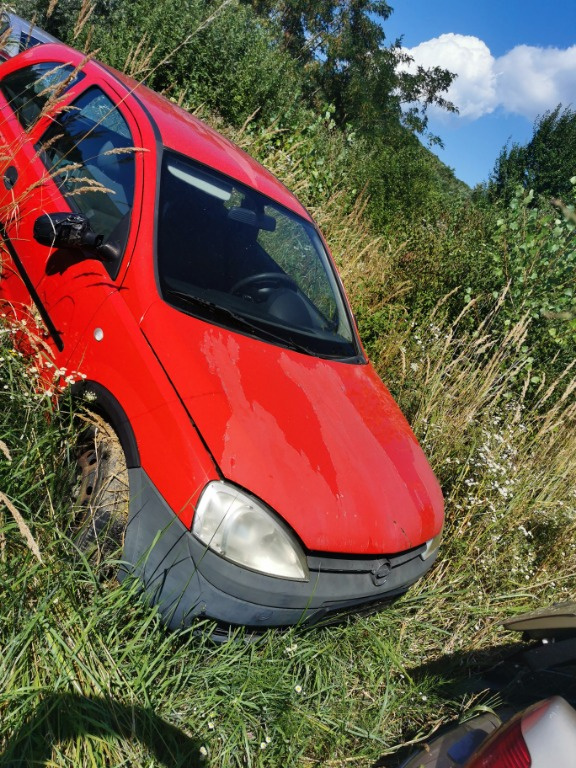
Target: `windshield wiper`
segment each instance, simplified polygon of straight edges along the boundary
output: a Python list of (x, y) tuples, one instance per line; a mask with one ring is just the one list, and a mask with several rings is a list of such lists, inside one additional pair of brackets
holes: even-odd
[(175, 297), (193, 306), (208, 310), (215, 319), (223, 317), (232, 321), (237, 325), (244, 329), (265, 337), (295, 351), (308, 355), (313, 355), (314, 353), (306, 347), (295, 342), (290, 338), (279, 335), (258, 324), (252, 322), (241, 315), (228, 308), (201, 297), (183, 292), (170, 288), (166, 288), (166, 292), (171, 296)]

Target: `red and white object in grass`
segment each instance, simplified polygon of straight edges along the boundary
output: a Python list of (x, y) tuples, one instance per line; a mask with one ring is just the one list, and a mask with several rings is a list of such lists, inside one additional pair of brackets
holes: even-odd
[(562, 697), (556, 696), (539, 702), (520, 713), (503, 725), (487, 740), (465, 764), (465, 768), (573, 768), (576, 764), (576, 712)]
[(541, 701), (510, 717), (510, 710), (500, 715), (490, 712), (477, 716), (438, 736), (402, 763), (401, 768), (574, 768), (576, 764), (576, 712), (564, 698), (555, 696)]

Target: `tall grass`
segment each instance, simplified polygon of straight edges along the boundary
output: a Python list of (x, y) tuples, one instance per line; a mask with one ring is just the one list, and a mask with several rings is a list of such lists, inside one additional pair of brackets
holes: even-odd
[[(243, 642), (242, 633), (223, 646), (211, 645), (208, 626), (179, 634), (167, 634), (153, 609), (140, 602), (134, 590), (102, 584), (69, 540), (72, 426), (69, 419), (54, 413), (52, 401), (36, 392), (24, 358), (10, 350), (10, 328), (4, 328), (0, 367), (1, 426), (0, 489), (25, 522), (41, 556), (41, 563), (7, 504), (1, 504), (0, 551), (1, 618), (0, 701), (1, 765), (143, 766), (168, 765), (367, 765), (476, 706), (475, 696), (456, 693), (455, 683), (467, 677), (479, 654), (507, 641), (497, 622), (513, 612), (574, 594), (576, 565), (574, 540), (576, 455), (574, 383), (569, 370), (561, 381), (542, 386), (530, 405), (523, 393), (525, 323), (512, 328), (504, 342), (496, 344), (490, 333), (490, 316), (474, 333), (441, 323), (440, 310), (425, 325), (391, 328), (391, 337), (371, 343), (376, 363), (410, 418), (446, 491), (447, 519), (442, 555), (431, 573), (404, 597), (376, 616), (321, 630), (269, 633), (256, 643)], [(382, 246), (364, 248), (358, 280), (370, 278), (370, 259)], [(554, 386), (563, 393), (552, 399)]]
[[(445, 722), (493, 699), (464, 692), (458, 687), (482, 661), (494, 661), (499, 647), (509, 642), (498, 621), (519, 610), (576, 594), (576, 415), (574, 371), (569, 368), (554, 382), (532, 382), (525, 340), (529, 320), (522, 319), (502, 338), (492, 334), (500, 303), (472, 328), (466, 315), (449, 324), (442, 316), (442, 303), (419, 325), (412, 322), (401, 299), (409, 281), (395, 270), (399, 248), (376, 236), (365, 221), (362, 199), (352, 203), (346, 190), (335, 188), (323, 199), (316, 199), (314, 211), (332, 247), (353, 302), (363, 336), (377, 368), (410, 419), (444, 488), (447, 514), (444, 544), (435, 568), (405, 596), (376, 615), (325, 629), (269, 632), (256, 642), (248, 642), (241, 631), (226, 644), (212, 645), (209, 624), (178, 634), (166, 632), (153, 608), (140, 601), (136, 589), (102, 582), (70, 541), (75, 429), (67, 411), (37, 389), (29, 361), (13, 349), (11, 338), (20, 331), (4, 324), (0, 335), (0, 766), (335, 766), (386, 764), (399, 747), (425, 737)], [(263, 160), (291, 186), (306, 195), (306, 174), (281, 151), (262, 148)]]

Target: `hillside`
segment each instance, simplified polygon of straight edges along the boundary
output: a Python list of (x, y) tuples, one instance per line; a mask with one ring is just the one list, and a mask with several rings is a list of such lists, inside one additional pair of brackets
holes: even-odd
[[(313, 29), (332, 34), (320, 18), (308, 18), (306, 28), (280, 27), (275, 3), (133, 2), (25, 2), (13, 4), (63, 38), (160, 89), (224, 133), (258, 159), (302, 199), (324, 232), (349, 293), (366, 350), (411, 424), (441, 484), (446, 499), (446, 522), (440, 557), (427, 577), (377, 614), (314, 630), (271, 631), (254, 641), (239, 630), (223, 645), (211, 642), (211, 626), (200, 622), (185, 633), (168, 633), (154, 609), (139, 599), (136, 585), (121, 587), (79, 553), (71, 538), (78, 425), (65, 394), (58, 402), (38, 392), (28, 361), (11, 344), (21, 328), (0, 328), (0, 685), (0, 765), (115, 766), (391, 766), (399, 749), (427, 737), (441, 726), (499, 702), (466, 686), (471, 676), (496, 662), (515, 642), (501, 629), (501, 620), (521, 611), (576, 596), (576, 439), (573, 198), (560, 205), (518, 188), (509, 199), (465, 188), (420, 142), (426, 115), (419, 111), (407, 122), (399, 102), (389, 58), (373, 73), (370, 56), (353, 46), (346, 52), (357, 68), (344, 83), (334, 47), (322, 49), (333, 70), (321, 69), (322, 58), (294, 56), (300, 33)], [(408, 84), (424, 101), (441, 101), (449, 76)]]

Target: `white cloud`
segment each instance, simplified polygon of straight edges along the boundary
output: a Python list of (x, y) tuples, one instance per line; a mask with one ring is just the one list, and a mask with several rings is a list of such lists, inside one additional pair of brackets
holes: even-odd
[(567, 49), (541, 48), (523, 45), (518, 46), (499, 58), (493, 57), (487, 45), (477, 37), (448, 33), (425, 42), (407, 51), (416, 63), (426, 67), (439, 66), (454, 72), (458, 75), (446, 96), (459, 108), (461, 117), (473, 120), (490, 113), (499, 106), (508, 112), (521, 115), (531, 120), (560, 103), (567, 106), (574, 102), (576, 91), (576, 45)]
[(415, 63), (426, 67), (439, 66), (458, 74), (448, 93), (448, 98), (456, 104), (462, 117), (476, 118), (493, 110), (497, 104), (496, 89), (496, 78), (494, 70), (495, 61), (485, 43), (475, 37), (449, 33), (423, 43), (407, 51)]
[(518, 113), (531, 118), (562, 103), (567, 106), (573, 102), (576, 96), (576, 45), (564, 50), (553, 48), (539, 48), (522, 45), (517, 47), (496, 61), (496, 67), (499, 80), (499, 95), (501, 103), (508, 111)]

